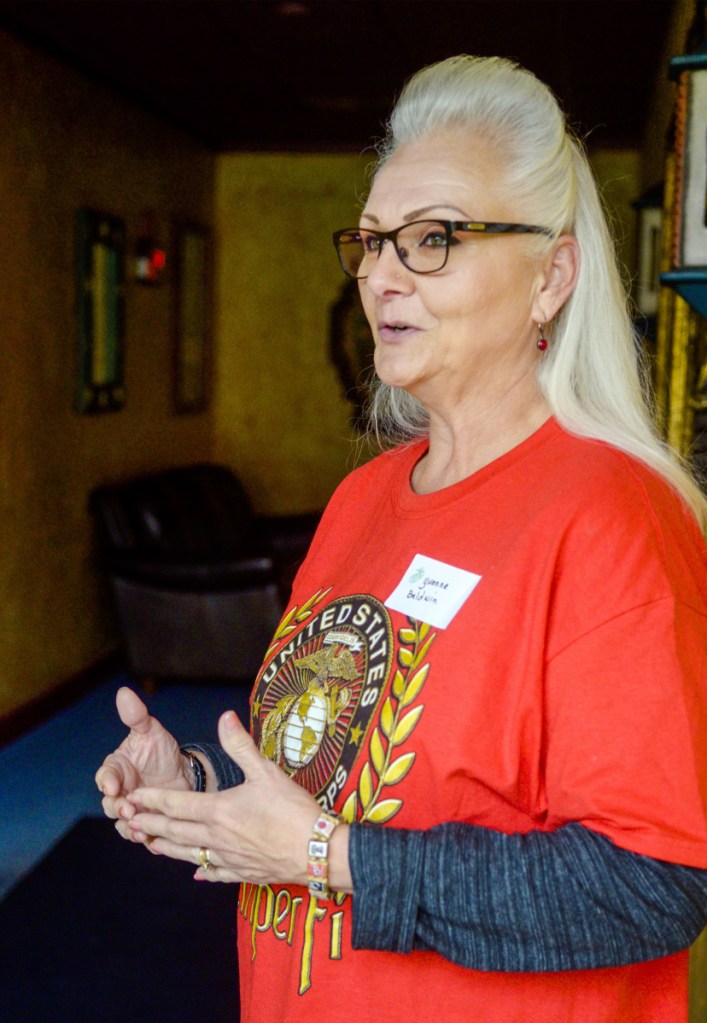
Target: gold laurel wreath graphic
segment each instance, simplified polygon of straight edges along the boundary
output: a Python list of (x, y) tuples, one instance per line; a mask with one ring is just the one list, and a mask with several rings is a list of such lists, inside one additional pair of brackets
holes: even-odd
[(399, 630), (398, 637), (401, 645), (397, 655), (399, 667), (394, 676), (391, 693), (386, 699), (381, 710), (380, 727), (373, 730), (369, 745), (370, 759), (365, 763), (359, 779), (358, 788), (349, 795), (341, 811), (342, 818), (349, 823), (367, 821), (378, 824), (386, 823), (398, 813), (403, 804), (403, 800), (392, 798), (379, 799), (385, 787), (395, 785), (404, 779), (413, 765), (416, 755), (413, 751), (393, 758), (394, 751), (407, 740), (416, 726), (424, 710), (424, 704), (406, 711), (419, 695), (427, 677), (430, 665), (422, 663), (436, 635), (427, 624), (408, 618), (410, 626)]
[(270, 646), (264, 656), (261, 674), (280, 641), (284, 639), (296, 630), (297, 626), (310, 617), (315, 606), (322, 601), (332, 588), (320, 589), (301, 606), (295, 605), (284, 615), (277, 627)]

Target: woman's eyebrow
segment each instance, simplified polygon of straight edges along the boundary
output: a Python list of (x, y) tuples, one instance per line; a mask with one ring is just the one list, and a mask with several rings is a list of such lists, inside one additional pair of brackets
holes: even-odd
[[(468, 213), (455, 206), (441, 203), (437, 204), (432, 204), (428, 206), (411, 211), (403, 217), (403, 222), (410, 222), (415, 220), (426, 214), (436, 210), (449, 210), (461, 215), (465, 219), (469, 219)], [(366, 219), (376, 224), (380, 223), (379, 219), (372, 213), (363, 212), (360, 219)]]
[(431, 212), (435, 210), (449, 210), (457, 213), (466, 219), (468, 219), (466, 212), (455, 206), (447, 204), (442, 203), (438, 204), (433, 204), (412, 211), (403, 218), (405, 222), (412, 221), (423, 215)]

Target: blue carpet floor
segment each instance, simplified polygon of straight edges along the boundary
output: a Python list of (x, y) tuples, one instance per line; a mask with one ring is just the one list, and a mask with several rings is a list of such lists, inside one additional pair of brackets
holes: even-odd
[(150, 1023), (236, 1023), (240, 1016), (235, 932), (237, 891), (234, 885), (195, 885), (191, 865), (147, 855), (143, 850), (119, 839), (109, 820), (91, 817), (80, 820), (0, 902), (0, 1023)]
[(154, 694), (146, 695), (126, 676), (116, 676), (99, 686), (78, 702), (0, 751), (0, 818), (3, 822), (3, 839), (0, 843), (0, 899), (43, 857), (81, 817), (101, 816), (100, 799), (94, 781), (95, 772), (106, 754), (117, 746), (125, 735), (125, 729), (117, 716), (114, 702), (116, 690), (124, 683), (135, 687), (155, 716), (182, 742), (189, 740), (216, 741), (216, 723), (223, 710), (234, 708), (242, 717), (246, 714), (247, 692), (245, 686), (163, 683)]

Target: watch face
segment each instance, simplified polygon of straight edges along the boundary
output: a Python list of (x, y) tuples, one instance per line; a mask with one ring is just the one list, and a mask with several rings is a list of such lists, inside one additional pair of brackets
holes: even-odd
[(352, 417), (356, 426), (360, 425), (367, 394), (367, 385), (373, 373), (374, 342), (369, 326), (361, 305), (357, 282), (353, 280), (347, 280), (342, 287), (339, 298), (332, 308), (331, 317), (330, 356), (338, 371), (346, 399), (353, 405)]

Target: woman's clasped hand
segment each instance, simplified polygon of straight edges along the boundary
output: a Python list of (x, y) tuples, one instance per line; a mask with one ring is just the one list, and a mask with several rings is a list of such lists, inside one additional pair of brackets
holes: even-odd
[[(96, 776), (96, 782), (103, 795), (103, 809), (107, 816), (116, 819), (116, 828), (123, 838), (145, 845), (154, 855), (165, 855), (197, 865), (197, 879), (222, 882), (283, 883), (307, 884), (307, 846), (320, 808), (314, 797), (261, 755), (234, 711), (224, 712), (219, 722), (219, 737), (224, 752), (238, 765), (246, 777), (242, 785), (221, 791), (193, 792), (188, 774), (188, 763), (174, 737), (148, 711), (142, 700), (131, 690), (123, 686), (115, 697), (119, 716), (130, 732), (119, 748), (107, 757)], [(350, 886), (345, 855), (334, 857), (335, 848), (344, 844), (346, 828), (341, 827), (332, 846), (332, 867), (338, 859), (338, 891)], [(202, 865), (201, 850), (208, 850), (208, 865)]]
[(135, 815), (135, 808), (127, 796), (140, 786), (158, 787), (162, 789), (190, 791), (191, 785), (185, 770), (186, 762), (174, 737), (148, 711), (142, 700), (130, 688), (122, 687), (116, 695), (116, 706), (121, 721), (130, 731), (118, 748), (105, 759), (95, 776), (96, 784), (103, 796), (102, 807), (107, 816), (118, 821), (117, 829), (124, 838), (132, 837), (125, 824)]
[(234, 711), (229, 711), (220, 716), (219, 738), (224, 751), (244, 770), (245, 782), (238, 787), (212, 793), (172, 791), (164, 787), (140, 787), (127, 795), (127, 801), (134, 810), (127, 826), (134, 841), (146, 842), (151, 852), (198, 864), (200, 849), (209, 849), (209, 865), (198, 869), (199, 879), (224, 882), (281, 883), (307, 884), (307, 846), (319, 809), (317, 801), (275, 765), (262, 757)]

